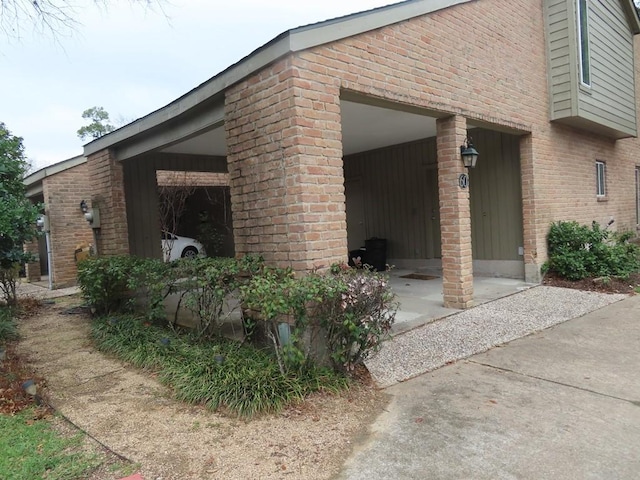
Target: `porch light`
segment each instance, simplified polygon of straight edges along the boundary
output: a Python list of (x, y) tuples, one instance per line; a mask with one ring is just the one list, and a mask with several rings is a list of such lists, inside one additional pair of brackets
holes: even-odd
[(467, 136), (465, 139), (464, 144), (460, 146), (461, 155), (463, 163), (466, 168), (475, 168), (477, 160), (479, 154), (472, 143), (472, 139)]

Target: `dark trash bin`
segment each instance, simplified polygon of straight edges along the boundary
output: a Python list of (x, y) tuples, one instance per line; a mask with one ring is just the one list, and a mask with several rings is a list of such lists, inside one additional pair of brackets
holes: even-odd
[(366, 251), (365, 258), (365, 263), (371, 266), (375, 271), (385, 271), (387, 263), (387, 239), (374, 237), (365, 241), (365, 247)]

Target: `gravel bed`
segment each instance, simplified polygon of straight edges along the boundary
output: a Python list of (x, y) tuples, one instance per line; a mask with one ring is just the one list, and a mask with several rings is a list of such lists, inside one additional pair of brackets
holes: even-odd
[(623, 294), (607, 294), (555, 287), (537, 286), (516, 294), (466, 310), (398, 335), (384, 344), (380, 352), (365, 363), (379, 387), (386, 387), (440, 367), (446, 364), (487, 350), (493, 347), (586, 314), (627, 297)]

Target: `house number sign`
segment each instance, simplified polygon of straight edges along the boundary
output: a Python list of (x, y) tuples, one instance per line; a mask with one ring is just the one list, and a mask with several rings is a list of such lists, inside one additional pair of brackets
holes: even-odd
[(469, 180), (468, 175), (463, 173), (464, 174), (460, 174), (458, 178), (459, 187), (463, 189), (464, 189), (468, 188), (469, 182)]

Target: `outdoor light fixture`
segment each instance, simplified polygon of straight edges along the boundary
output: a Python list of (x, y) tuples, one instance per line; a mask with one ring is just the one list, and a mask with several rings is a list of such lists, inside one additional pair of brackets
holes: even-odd
[(467, 136), (465, 139), (464, 144), (460, 146), (460, 150), (463, 163), (466, 168), (475, 168), (477, 160), (479, 154), (473, 145), (471, 137)]
[(81, 200), (80, 204), (80, 208), (82, 212), (83, 213), (87, 213), (89, 210), (88, 206), (85, 200)]

